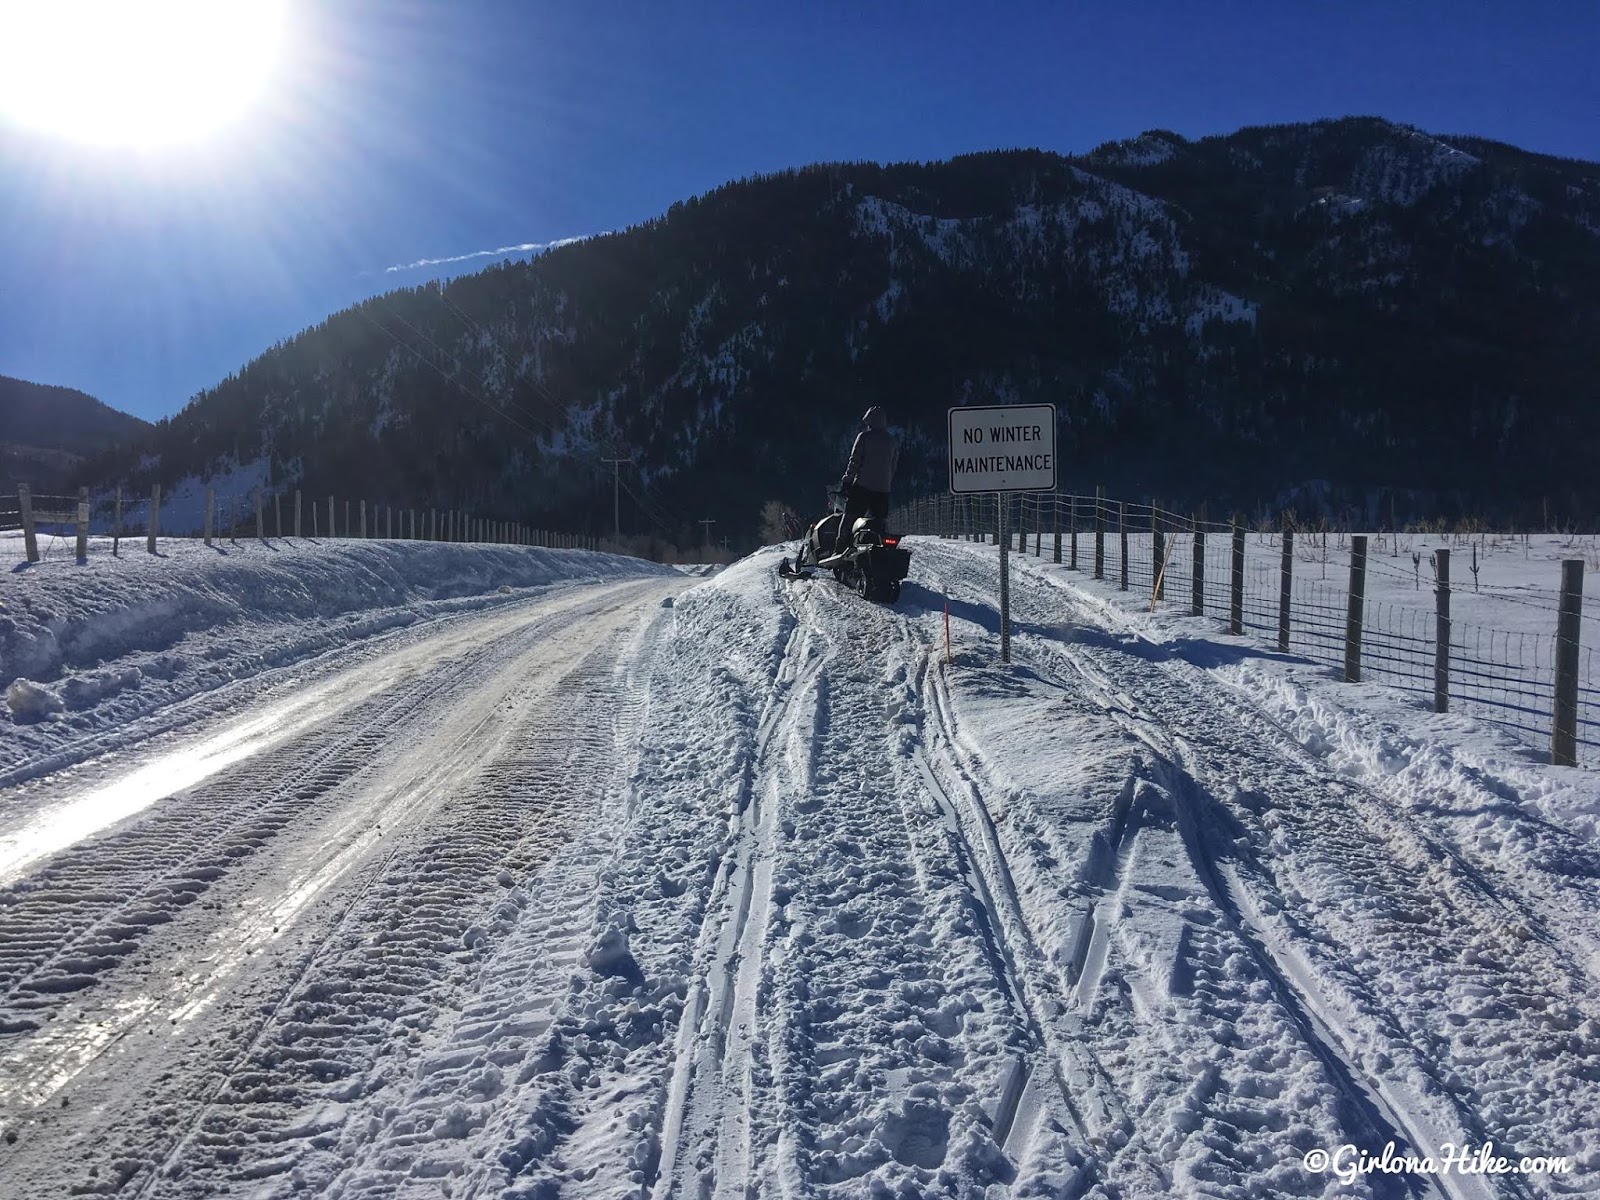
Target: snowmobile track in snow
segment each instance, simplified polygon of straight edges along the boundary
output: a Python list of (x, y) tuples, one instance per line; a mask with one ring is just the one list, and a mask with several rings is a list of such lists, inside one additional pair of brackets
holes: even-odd
[(686, 1156), (692, 1149), (713, 1147), (717, 1196), (741, 1190), (750, 1164), (751, 1044), (756, 1035), (755, 992), (762, 964), (762, 947), (770, 904), (779, 783), (794, 765), (775, 760), (779, 736), (788, 734), (793, 705), (822, 669), (821, 659), (811, 652), (809, 632), (803, 622), (794, 622), (780, 651), (780, 669), (758, 723), (753, 754), (744, 771), (737, 842), (719, 874), (694, 958), (696, 975), (680, 1024), (665, 1104), (659, 1175), (649, 1183), (656, 1197), (681, 1195), (686, 1185)]
[[(1427, 928), (1442, 956), (1472, 963), (1478, 937), (1503, 937), (1508, 912), (1504, 901), (1481, 888), (1472, 872), (1452, 872), (1447, 864), (1460, 861), (1421, 830), (1394, 815), (1382, 801), (1284, 739), (1252, 737), (1265, 719), (1213, 690), (1201, 697), (1183, 664), (1164, 662), (1156, 646), (1148, 649), (1161, 686), (1137, 682), (1130, 672), (1137, 655), (1118, 658), (1092, 642), (1055, 649), (1127, 730), (1151, 748), (1154, 775), (1179, 801), (1177, 809), (1189, 856), (1228, 927), (1245, 944), (1258, 969), (1352, 1107), (1352, 1130), (1364, 1127), (1373, 1149), (1392, 1139), (1435, 1155), (1443, 1142), (1470, 1146), (1490, 1139), (1475, 1106), (1456, 1098), (1452, 1087), (1420, 1092), (1394, 1067), (1377, 1074), (1362, 1064), (1374, 1057), (1340, 1013), (1384, 1013), (1392, 1035), (1382, 1052), (1428, 1079), (1440, 1070), (1420, 1051), (1432, 1022), (1420, 1013), (1397, 1021), (1345, 963), (1312, 963), (1313, 946), (1268, 912), (1280, 912), (1282, 902), (1261, 900), (1271, 875), (1240, 836), (1251, 812), (1218, 798), (1234, 788), (1241, 762), (1252, 768), (1251, 791), (1269, 797), (1274, 811), (1293, 821), (1300, 843), (1342, 871), (1355, 871), (1366, 894), (1386, 894), (1397, 916), (1412, 909), (1402, 928), (1413, 942)], [(1406, 1179), (1408, 1191), (1456, 1198), (1531, 1194), (1520, 1180), (1449, 1174)], [(1356, 830), (1315, 816), (1331, 797), (1360, 797), (1367, 825)], [(1397, 882), (1395, 850), (1411, 847), (1402, 877), (1415, 873), (1415, 864), (1445, 862), (1446, 870), (1426, 884)], [(1106, 668), (1119, 662), (1124, 675), (1114, 680)], [(1427, 898), (1442, 884), (1442, 902)], [(1198, 702), (1179, 705), (1178, 695)]]

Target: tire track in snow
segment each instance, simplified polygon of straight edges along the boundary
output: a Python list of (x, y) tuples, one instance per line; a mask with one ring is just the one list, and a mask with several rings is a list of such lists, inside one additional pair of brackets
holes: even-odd
[[(1247, 952), (1261, 978), (1267, 981), (1279, 1010), (1294, 1023), (1300, 1043), (1320, 1062), (1328, 1079), (1344, 1099), (1344, 1130), (1371, 1154), (1378, 1155), (1389, 1141), (1418, 1153), (1436, 1153), (1442, 1140), (1410, 1104), (1367, 1078), (1354, 1059), (1342, 1030), (1321, 1018), (1329, 1006), (1295, 987), (1267, 941), (1249, 927), (1213, 865), (1212, 856), (1225, 848), (1201, 836), (1204, 802), (1197, 794), (1198, 784), (1182, 766), (1176, 741), (1165, 732), (1169, 727), (1144, 715), (1131, 680), (1112, 680), (1090, 662), (1077, 646), (1050, 645), (1050, 653), (1066, 662), (1099, 701), (1110, 718), (1151, 750), (1148, 768), (1170, 798), (1188, 863), (1207, 893), (1212, 908), (1222, 917), (1229, 940)], [(1235, 1025), (1244, 1018), (1245, 1009), (1237, 1008), (1237, 988), (1216, 974), (1230, 950), (1215, 945), (1216, 933), (1207, 931), (1186, 947), (1197, 968), (1220, 981), (1209, 988), (1198, 986), (1206, 1001)], [(1396, 1181), (1381, 1176), (1368, 1182), (1380, 1194), (1476, 1197), (1487, 1194), (1481, 1179), (1407, 1175)], [(1221, 1079), (1219, 1074), (1202, 1075), (1198, 1089), (1184, 1096), (1177, 1112), (1208, 1109)], [(1458, 1146), (1468, 1139), (1466, 1131), (1448, 1131)], [(1240, 1163), (1238, 1170), (1247, 1176), (1251, 1164)]]
[(451, 828), (462, 824), (460, 809), (485, 809), (487, 820), (467, 828), (485, 830), (479, 880), (496, 865), (494, 827), (517, 829), (503, 816), (519, 794), (538, 793), (546, 818), (504, 849), (498, 882), (507, 890), (468, 916), (462, 944), (478, 950), (452, 1000), (440, 1005), (428, 1024), (446, 1031), (442, 1037), (396, 1047), (370, 1067), (371, 1088), (336, 1130), (337, 1153), (299, 1168), (300, 1181), (343, 1199), (396, 1196), (410, 1189), (431, 1193), (446, 1179), (459, 1195), (499, 1195), (515, 1173), (526, 1143), (523, 1121), (545, 1101), (528, 1083), (550, 1052), (554, 1026), (570, 1001), (573, 978), (586, 970), (585, 951), (592, 942), (598, 898), (595, 883), (609, 852), (609, 836), (594, 830), (563, 846), (562, 840), (596, 815), (581, 802), (610, 792), (620, 761), (618, 739), (642, 706), (636, 683), (614, 669), (615, 647), (605, 647), (564, 680), (561, 694), (542, 701), (520, 721), (507, 749), (473, 779), (472, 800), (459, 807)]
[[(1387, 1131), (1410, 1131), (1404, 1120), (1377, 1117), (1384, 1103), (1357, 1084), (1342, 1056), (1311, 1021), (1297, 998), (1278, 987), (1266, 998), (1252, 996), (1234, 965), (1242, 951), (1256, 958), (1256, 976), (1271, 982), (1280, 976), (1272, 960), (1254, 955), (1260, 946), (1233, 920), (1184, 828), (1187, 793), (1173, 782), (1161, 732), (1133, 714), (1141, 711), (1127, 680), (1114, 681), (1083, 668), (1075, 648), (1021, 628), (1014, 635), (1014, 657), (1055, 686), (1081, 691), (1145, 750), (1117, 801), (1106, 836), (1096, 836), (1079, 876), (1103, 896), (1078, 916), (1067, 963), (1082, 963), (1073, 992), (1076, 1012), (1093, 1003), (1111, 954), (1119, 955), (1114, 979), (1124, 991), (1122, 1004), (1093, 1013), (1108, 1051), (1130, 1030), (1150, 1047), (1143, 1057), (1205, 1062), (1190, 1088), (1138, 1114), (1138, 1128), (1112, 1164), (1112, 1178), (1122, 1178), (1131, 1165), (1173, 1160), (1185, 1189), (1231, 1179), (1245, 1185), (1258, 1170), (1261, 1150), (1298, 1163), (1298, 1151), (1251, 1146), (1250, 1128), (1260, 1101), (1229, 1097), (1230, 1080), (1246, 1080), (1259, 1098), (1287, 1095), (1296, 1071), (1293, 1053), (1273, 1060), (1217, 1042), (1213, 1053), (1194, 1057), (1207, 1044), (1179, 1032), (1223, 1020), (1228, 1028), (1250, 1029), (1257, 1045), (1298, 1046), (1318, 1062), (1345, 1105), (1343, 1126), (1374, 1153), (1381, 1151)], [(1208, 1113), (1236, 1131), (1233, 1139), (1172, 1159), (1181, 1147), (1164, 1128), (1182, 1135)], [(945, 721), (953, 754), (971, 770), (983, 774), (979, 748), (964, 744), (952, 716)], [(1048, 929), (1060, 923), (1047, 912), (1058, 905), (1047, 899), (1036, 917)], [(1062, 659), (1069, 673), (1059, 678), (1045, 663)], [(1306, 1172), (1302, 1186), (1319, 1191), (1323, 1182)], [(1431, 1190), (1431, 1181), (1412, 1179), (1409, 1189)]]
[[(1113, 683), (1103, 670), (1107, 656), (1068, 646), (1059, 651), (1089, 683), (1127, 704), (1113, 715), (1152, 748), (1155, 768), (1182, 803), (1179, 808), (1190, 857), (1232, 932), (1242, 940), (1261, 973), (1350, 1105), (1351, 1132), (1365, 1126), (1369, 1148), (1376, 1154), (1387, 1140), (1436, 1157), (1442, 1144), (1479, 1145), (1496, 1138), (1477, 1113), (1445, 1089), (1422, 1091), (1404, 1080), (1405, 1072), (1391, 1069), (1380, 1074), (1363, 1065), (1363, 1040), (1339, 1013), (1387, 1013), (1392, 1005), (1348, 991), (1352, 973), (1344, 963), (1333, 978), (1312, 969), (1296, 947), (1296, 939), (1279, 921), (1277, 933), (1261, 917), (1266, 909), (1282, 911), (1282, 900), (1260, 896), (1259, 869), (1244, 871), (1240, 845), (1216, 832), (1220, 823), (1240, 828), (1238, 815), (1225, 809), (1215, 792), (1232, 787), (1231, 777), (1204, 760), (1219, 751), (1229, 751), (1230, 768), (1245, 756), (1259, 763), (1285, 749), (1269, 742), (1244, 755), (1244, 728), (1229, 730), (1205, 705), (1218, 703), (1210, 695), (1183, 709), (1182, 725), (1133, 712), (1160, 714), (1173, 691), (1194, 696), (1190, 680), (1161, 671), (1175, 687), (1163, 695), (1126, 678)], [(1319, 763), (1272, 763), (1271, 783), (1253, 785), (1271, 796), (1274, 810), (1295, 816), (1299, 834), (1322, 846), (1323, 859), (1360, 876), (1417, 908), (1428, 909), (1430, 889), (1424, 884), (1395, 886), (1398, 864), (1390, 841), (1359, 842), (1345, 823), (1305, 816), (1329, 808), (1325, 794), (1345, 792), (1351, 785), (1328, 777), (1322, 790), (1311, 781), (1326, 770)], [(1481, 1175), (1403, 1176), (1409, 1192), (1461, 1198), (1529, 1194), (1519, 1179), (1501, 1179), (1498, 1186)], [(1459, 923), (1490, 929), (1481, 912), (1450, 905), (1442, 911), (1456, 928), (1434, 945), (1443, 957), (1472, 961)], [(1424, 1077), (1437, 1077), (1440, 1068), (1419, 1051), (1412, 1034), (1395, 1028), (1385, 1049), (1394, 1060), (1411, 1062)], [(1414, 942), (1421, 927), (1438, 923), (1421, 916), (1402, 918), (1401, 935)], [(1224, 703), (1236, 720), (1249, 715)], [(1186, 727), (1185, 735), (1165, 732)]]
[[(375, 981), (364, 994), (359, 983), (350, 990), (377, 1014), (376, 1031), (362, 1036), (349, 1019), (312, 1024), (351, 1062), (383, 1040), (383, 1020), (395, 1021), (396, 999), (424, 991), (431, 973), (450, 975), (453, 957), (469, 956), (470, 947), (438, 935), (440, 927), (455, 929), (461, 914), (455, 911), (482, 891), (484, 862), (498, 859), (523, 870), (528, 856), (544, 857), (553, 845), (547, 831), (536, 829), (508, 848), (504, 840), (518, 819), (544, 819), (517, 800), (515, 789), (550, 784), (539, 765), (561, 748), (560, 762), (592, 761), (604, 751), (582, 727), (570, 727), (569, 719), (589, 709), (593, 728), (609, 728), (604, 718), (628, 708), (614, 704), (602, 711), (584, 701), (575, 714), (569, 699), (537, 699), (550, 693), (556, 679), (570, 676), (571, 651), (551, 654), (546, 645), (553, 634), (572, 630), (572, 613), (557, 622), (532, 622), (518, 635), (500, 641), (440, 672), (437, 683), (397, 702), (402, 708), (409, 702), (422, 721), (460, 706), (462, 696), (482, 691), (484, 677), (501, 679), (499, 687), (476, 698), (479, 711), (465, 722), (453, 721), (452, 744), (426, 744), (408, 751), (415, 768), (407, 777), (403, 765), (366, 787), (389, 788), (351, 810), (355, 819), (345, 823), (349, 841), (344, 865), (306, 893), (267, 898), (268, 912), (304, 905), (386, 841), (390, 847), (381, 866), (366, 871), (340, 916), (317, 919), (324, 932), (292, 957), (298, 971), (277, 984), (266, 1001), (267, 1017), (256, 1019), (252, 1035), (231, 1015), (226, 1022), (245, 1047), (235, 1064), (254, 1054), (281, 1054), (285, 1062), (302, 1063), (299, 1079), (280, 1062), (269, 1063), (255, 1073), (228, 1068), (212, 1090), (217, 1103), (193, 1118), (193, 1136), (175, 1147), (168, 1166), (189, 1168), (184, 1158), (208, 1147), (207, 1113), (227, 1109), (228, 1138), (236, 1138), (240, 1126), (259, 1130), (298, 1108), (323, 1070), (348, 1078), (353, 1072), (337, 1052), (310, 1055), (270, 1042), (288, 1003), (303, 1005), (330, 969), (324, 961), (331, 950), (336, 965), (347, 966), (353, 953), (357, 957), (353, 978), (371, 975)], [(365, 727), (396, 708), (347, 713), (342, 726), (343, 743), (368, 758), (374, 735), (383, 747), (410, 736), (406, 722), (381, 722), (378, 732)], [(427, 815), (477, 771), (482, 791), (457, 806), (477, 821), (430, 836)], [(640, 595), (654, 602), (657, 586), (634, 589), (632, 595), (592, 598), (588, 605), (612, 624), (631, 620)], [(194, 1101), (167, 1087), (152, 1087), (154, 1105), (168, 1127), (181, 1126)], [(106, 1178), (128, 1178), (149, 1166), (149, 1139), (144, 1136), (116, 1157)], [(530, 751), (496, 755), (518, 736), (538, 734)], [(195, 1079), (207, 1077), (213, 1067), (201, 1061), (179, 1089), (193, 1095)], [(472, 937), (473, 946), (494, 940), (505, 914)], [(242, 1077), (252, 1080), (243, 1087), (265, 1106), (255, 1113), (236, 1095)], [(162, 997), (164, 1006), (179, 998), (193, 1006), (193, 988), (181, 997), (174, 991)], [(168, 933), (193, 917), (193, 908), (159, 930)], [(213, 886), (226, 892), (240, 880), (226, 874)], [(277, 940), (278, 930), (254, 929), (264, 942)], [(413, 853), (414, 842), (431, 837), (424, 855)], [(398, 913), (407, 919), (391, 929), (381, 923)], [(492, 656), (500, 658), (498, 673), (484, 670)], [(535, 661), (541, 657), (555, 664), (543, 673)], [(308, 1043), (315, 1040), (302, 1027), (295, 1037)], [(347, 787), (360, 783), (360, 773), (346, 776)], [(374, 813), (383, 824), (382, 833), (369, 824)], [(218, 1162), (237, 1153), (226, 1148), (217, 1154)], [(144, 1187), (151, 1188), (161, 1176), (150, 1175)], [(247, 913), (239, 928), (252, 925)]]
[[(1026, 1067), (1038, 1056), (1040, 1041), (1018, 979), (1004, 921), (981, 863), (985, 852), (967, 841), (945, 789), (932, 778), (920, 749), (917, 659), (893, 615), (821, 589), (802, 592), (830, 637), (816, 728), (801, 735), (817, 745), (819, 758), (810, 790), (794, 799), (778, 886), (786, 904), (774, 945), (773, 1020), (779, 1030), (776, 1089), (785, 1102), (788, 1152), (778, 1172), (780, 1194), (853, 1195), (862, 1188), (969, 1188), (1009, 1196), (1012, 1181), (1053, 1194), (1074, 1194), (1091, 1181), (1090, 1142), (1056, 1085), (1055, 1100), (1031, 1085)], [(1023, 1106), (1058, 1124), (1042, 1142), (1030, 1179), (1021, 1181), (999, 1146)], [(1053, 1063), (1037, 1079), (1058, 1072)]]
[[(934, 719), (934, 757), (920, 747), (913, 758), (955, 841), (970, 878), (973, 895), (986, 914), (985, 927), (995, 944), (995, 955), (1015, 1001), (1024, 1009), (1038, 1045), (1049, 1050), (1057, 1087), (1084, 1142), (1101, 1147), (1114, 1147), (1126, 1138), (1131, 1128), (1123, 1100), (1110, 1077), (1077, 1038), (1064, 1039), (1050, 1029), (1061, 1014), (1061, 1006), (1043, 998), (1063, 993), (1063, 981), (1049, 967), (1028, 930), (1011, 870), (978, 782), (949, 750), (949, 699), (944, 680), (935, 678), (925, 659), (918, 689), (933, 702), (928, 707)], [(1016, 1104), (1008, 1099), (1001, 1104), (1002, 1121), (997, 1119), (996, 1139), (1005, 1146)], [(1036, 1064), (1024, 1063), (1010, 1088), (1019, 1096), (1031, 1079)], [(948, 772), (954, 779), (954, 786), (947, 786), (940, 776)]]
[[(1080, 872), (1086, 886), (1104, 895), (1077, 918), (1060, 968), (1043, 951), (1020, 895), (1000, 834), (984, 796), (991, 791), (980, 755), (959, 736), (949, 678), (935, 667), (924, 646), (922, 692), (932, 721), (916, 760), (979, 876), (974, 892), (991, 911), (990, 923), (1003, 940), (1008, 968), (1042, 1054), (1021, 1060), (1000, 1105), (997, 1136), (1013, 1160), (1025, 1155), (1057, 1109), (1064, 1105), (1084, 1142), (1121, 1164), (1120, 1184), (1143, 1194), (1162, 1195), (1172, 1191), (1172, 1177), (1153, 1153), (1139, 1153), (1140, 1132), (1128, 1108), (1123, 1089), (1102, 1062), (1082, 1015), (1099, 984), (1111, 922), (1110, 907), (1127, 891), (1134, 848), (1142, 825), (1144, 783), (1130, 774), (1115, 804), (1108, 833), (1096, 839)], [(1096, 1162), (1093, 1174), (1104, 1175), (1104, 1162)]]
[[(236, 871), (249, 870), (249, 860), (362, 773), (389, 736), (384, 726), (402, 725), (461, 681), (449, 676), (413, 695), (357, 709), (354, 732), (347, 727), (314, 740), (284, 765), (278, 782), (262, 799), (255, 767), (242, 767), (135, 828), (85, 843), (55, 857), (44, 870), (4, 893), (0, 913), (0, 966), (10, 978), (3, 1011), (10, 1033), (28, 1034), (57, 1019), (70, 1005), (93, 999), (93, 990), (109, 973), (151, 965), (153, 958), (145, 946), (153, 932), (173, 933), (169, 927)], [(14, 1078), (36, 1081), (6, 1092), (3, 1103), (14, 1112), (41, 1104), (99, 1054), (164, 1009), (176, 1021), (216, 980), (202, 968), (183, 977), (84, 1037), (59, 1025), (0, 1053)], [(249, 920), (240, 931), (243, 941), (265, 944), (293, 915), (281, 901), (268, 911), (269, 924)], [(314, 886), (325, 859), (298, 884)]]
[[(1359, 805), (1362, 822), (1385, 840), (1405, 848), (1408, 856), (1418, 860), (1449, 860), (1454, 866), (1440, 882), (1461, 896), (1463, 910), (1473, 914), (1499, 910), (1494, 922), (1527, 928), (1566, 969), (1600, 985), (1600, 940), (1586, 916), (1600, 907), (1600, 850), (1570, 832), (1519, 810), (1517, 836), (1526, 837), (1531, 826), (1537, 833), (1532, 852), (1516, 856), (1515, 868), (1480, 851), (1469, 825), (1465, 839), (1451, 836), (1449, 810), (1504, 806), (1515, 788), (1482, 769), (1445, 758), (1446, 770), (1430, 780), (1433, 788), (1450, 802), (1445, 813), (1416, 804), (1387, 773), (1375, 777), (1371, 771), (1335, 769), (1280, 718), (1266, 711), (1237, 684), (1225, 683), (1208, 691), (1212, 701), (1316, 778), (1337, 778), (1349, 800)], [(1121, 610), (1080, 590), (1056, 589), (1091, 620), (1115, 626), (1121, 633), (1140, 639), (1153, 666), (1172, 675), (1186, 687), (1193, 687), (1198, 673), (1159, 644), (1144, 638)], [(1358, 711), (1338, 713), (1334, 719), (1364, 727), (1368, 719)], [(1377, 742), (1389, 735), (1366, 733)]]
[[(323, 821), (343, 791), (370, 775), (381, 750), (411, 738), (413, 727), (469, 690), (494, 658), (540, 642), (570, 617), (536, 611), (509, 638), (470, 648), (440, 669), (411, 678), (412, 687), (384, 690), (274, 755), (272, 777), (264, 786), (258, 760), (248, 760), (173, 798), (133, 822), (72, 846), (0, 891), (0, 1018), (1, 1056), (16, 1077), (43, 1074), (50, 1083), (22, 1094), (22, 1104), (38, 1104), (71, 1076), (71, 1062), (81, 1066), (160, 1007), (179, 1010), (186, 1001), (175, 995), (136, 1005), (85, 1037), (55, 1033), (63, 1043), (62, 1065), (53, 1070), (31, 1069), (16, 1058), (16, 1035), (35, 1032), (129, 960), (140, 961), (151, 932), (168, 926), (193, 905), (205, 909), (207, 895), (307, 821)], [(295, 904), (272, 903), (265, 928), (248, 932), (265, 941), (314, 895), (314, 889)], [(441, 639), (441, 651), (451, 653), (473, 638), (470, 630), (450, 630)], [(329, 856), (323, 853), (300, 878), (296, 890), (316, 884)], [(363, 835), (365, 823), (328, 833), (333, 842), (349, 842)], [(207, 978), (197, 973), (178, 989), (191, 998), (203, 993)], [(405, 678), (380, 663), (379, 679)], [(571, 608), (572, 598), (563, 598), (557, 609)]]
[[(1583, 1024), (1585, 985), (1506, 922), (1504, 898), (1476, 895), (1482, 881), (1459, 871), (1451, 855), (1429, 855), (1401, 817), (1283, 737), (1263, 718), (1200, 683), (1200, 672), (1164, 659), (1160, 649), (1089, 636), (1072, 645), (1024, 632), (1030, 654), (1059, 661), (1081, 676), (1151, 749), (1154, 763), (1207, 836), (1190, 839), (1193, 860), (1203, 872), (1215, 857), (1212, 891), (1284, 1005), (1337, 1065), (1328, 1068), (1391, 1126), (1428, 1150), (1447, 1140), (1540, 1153), (1552, 1142), (1566, 1148), (1585, 1144), (1568, 1108), (1540, 1106), (1538, 1097), (1553, 1090), (1576, 1099), (1594, 1087), (1575, 1075), (1570, 1032)], [(1417, 1185), (1462, 1195), (1486, 1186), (1481, 1178), (1450, 1176)], [(1064, 588), (1054, 600), (1094, 626), (1098, 614)], [(1476, 1048), (1501, 1035), (1524, 1048), (1512, 1061)], [(1050, 622), (1061, 618), (1024, 590), (1020, 608)], [(1400, 987), (1374, 989), (1392, 977)], [(1481, 1081), (1475, 1100), (1467, 1080)]]
[(777, 751), (779, 739), (789, 732), (794, 706), (819, 673), (822, 662), (811, 653), (809, 630), (803, 622), (794, 622), (784, 643), (773, 687), (759, 719), (754, 750), (744, 774), (733, 857), (726, 861), (710, 901), (711, 918), (705, 921), (695, 957), (696, 975), (680, 1025), (664, 1111), (660, 1171), (651, 1188), (658, 1198), (687, 1194), (691, 1167), (700, 1172), (700, 1194), (729, 1195), (749, 1178), (752, 1154), (749, 1114), (755, 1097), (750, 1056), (757, 1033), (756, 990), (762, 969), (777, 835), (779, 770), (798, 765)]

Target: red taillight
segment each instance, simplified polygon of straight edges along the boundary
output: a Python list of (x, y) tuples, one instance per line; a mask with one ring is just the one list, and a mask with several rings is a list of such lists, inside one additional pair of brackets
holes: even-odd
[(885, 536), (882, 543), (886, 546), (897, 546), (900, 539), (897, 537), (889, 537)]

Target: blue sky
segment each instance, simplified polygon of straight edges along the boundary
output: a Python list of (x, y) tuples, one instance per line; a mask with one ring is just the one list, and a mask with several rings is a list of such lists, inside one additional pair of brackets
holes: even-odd
[(1600, 6), (1587, 1), (1338, 3), (1145, 2), (963, 5), (948, 3), (545, 3), (529, 0), (292, 0), (289, 30), (269, 95), (239, 122), (191, 146), (142, 150), (82, 145), (0, 123), (0, 373), (79, 388), (148, 419), (167, 414), (277, 341), (368, 295), (495, 260), (390, 272), (392, 266), (621, 228), (732, 178), (830, 159), (933, 159), (991, 147), (1034, 146), (1072, 153), (1157, 126), (1195, 137), (1253, 124), (1371, 113), (1438, 132), (1480, 134), (1543, 152), (1600, 161)]

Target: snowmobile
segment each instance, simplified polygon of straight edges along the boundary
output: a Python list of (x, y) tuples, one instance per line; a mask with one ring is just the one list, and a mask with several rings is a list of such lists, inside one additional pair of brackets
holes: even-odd
[(900, 538), (887, 533), (887, 522), (879, 518), (863, 516), (855, 520), (848, 539), (840, 539), (840, 527), (844, 517), (840, 493), (831, 489), (828, 494), (832, 510), (807, 530), (794, 561), (786, 557), (779, 563), (778, 574), (784, 578), (811, 579), (818, 570), (830, 570), (837, 581), (853, 589), (865, 599), (896, 603), (909, 569), (910, 551), (900, 546)]

